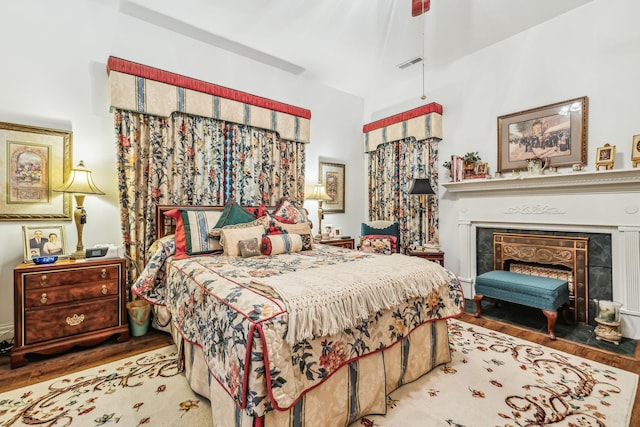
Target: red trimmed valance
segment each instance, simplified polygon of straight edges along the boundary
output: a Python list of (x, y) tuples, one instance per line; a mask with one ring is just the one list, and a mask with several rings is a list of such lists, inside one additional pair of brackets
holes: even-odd
[(119, 58), (110, 56), (107, 65), (107, 72), (116, 71), (168, 84), (175, 86), (229, 99), (243, 103), (260, 107), (275, 111), (281, 112), (308, 119), (311, 119), (311, 111), (306, 109), (275, 101), (268, 99), (203, 81), (144, 65)]
[(391, 116), (363, 125), (363, 134), (371, 131), (377, 129), (414, 118), (423, 115), (431, 113), (437, 113), (442, 115), (443, 111), (443, 107), (441, 105), (434, 102), (426, 105)]

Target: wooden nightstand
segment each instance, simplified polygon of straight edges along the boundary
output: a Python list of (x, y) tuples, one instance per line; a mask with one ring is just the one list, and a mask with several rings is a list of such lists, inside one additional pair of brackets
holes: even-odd
[(11, 352), (11, 368), (26, 365), (25, 354), (32, 353), (48, 355), (64, 351), (77, 345), (88, 346), (95, 345), (115, 334), (119, 334), (118, 342), (128, 341), (129, 331), (127, 322), (125, 278), (126, 272), (125, 259), (89, 260), (85, 261), (63, 260), (48, 265), (20, 264), (14, 270), (14, 311), (15, 345)]
[(355, 243), (353, 238), (345, 238), (343, 239), (334, 239), (322, 240), (318, 241), (318, 243), (330, 245), (350, 249), (354, 249), (355, 247)]
[(420, 251), (408, 249), (407, 251), (407, 255), (414, 256), (440, 263), (440, 265), (444, 266), (444, 252), (440, 251)]

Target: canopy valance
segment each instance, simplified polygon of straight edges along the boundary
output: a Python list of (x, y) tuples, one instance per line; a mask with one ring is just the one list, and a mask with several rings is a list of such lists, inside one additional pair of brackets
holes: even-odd
[(306, 143), (310, 142), (310, 127), (311, 111), (210, 83), (114, 57), (109, 57), (107, 68), (109, 78), (111, 107), (164, 117), (169, 117), (174, 111), (276, 131), (282, 139)]
[(378, 146), (387, 142), (396, 141), (406, 138), (413, 137), (418, 141), (430, 138), (442, 140), (442, 106), (436, 103), (431, 103), (426, 105), (410, 110), (367, 124), (363, 125), (364, 152), (369, 152), (374, 151)]

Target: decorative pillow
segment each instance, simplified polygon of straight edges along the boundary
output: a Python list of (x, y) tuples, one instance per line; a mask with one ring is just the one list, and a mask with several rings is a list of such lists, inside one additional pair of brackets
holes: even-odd
[(182, 220), (181, 211), (178, 209), (173, 209), (164, 212), (164, 215), (171, 217), (175, 221), (176, 225), (175, 230), (175, 253), (174, 258), (178, 259), (187, 257), (186, 250), (186, 240), (184, 226)]
[(364, 252), (381, 254), (390, 255), (393, 253), (391, 247), (391, 240), (390, 236), (380, 236), (376, 237), (370, 235), (366, 236), (360, 236), (360, 251)]
[(276, 255), (284, 253), (299, 252), (302, 250), (303, 244), (301, 236), (297, 234), (292, 234), (284, 233), (286, 234), (270, 235), (264, 236), (262, 239), (262, 245), (261, 250), (264, 255)]
[(260, 242), (266, 230), (264, 226), (256, 225), (251, 227), (231, 228), (223, 228), (221, 231), (221, 243), (224, 251), (224, 255), (237, 257), (241, 255), (240, 246), (239, 242), (242, 240), (246, 240), (255, 238)]
[(220, 218), (222, 213), (221, 211), (197, 210), (186, 210), (181, 210), (181, 215), (185, 233), (186, 247), (186, 253), (189, 255), (212, 253), (218, 251), (222, 251), (222, 247), (218, 239), (209, 237), (208, 232), (212, 227)]
[(268, 229), (272, 219), (268, 216), (264, 216), (249, 222), (230, 225), (227, 225), (221, 228), (214, 228), (208, 232), (209, 237), (214, 238), (220, 238), (222, 229), (240, 228), (244, 228), (253, 227), (258, 225), (262, 226), (266, 229)]
[[(385, 235), (394, 236), (399, 240), (399, 226), (397, 222), (383, 221), (375, 221), (367, 223), (361, 223), (361, 236), (372, 235)], [(399, 252), (399, 246), (401, 245), (396, 245), (396, 252)]]
[(245, 207), (244, 209), (255, 216), (257, 218), (263, 217), (264, 216), (268, 216), (269, 214), (268, 208), (263, 204), (259, 204), (261, 205), (257, 207)]
[(255, 237), (239, 241), (239, 246), (241, 255), (243, 258), (257, 256), (261, 255), (261, 248), (259, 243), (259, 239)]
[(302, 250), (311, 250), (313, 247), (313, 236), (310, 225), (306, 222), (302, 223), (291, 224), (285, 223), (280, 222), (274, 219), (272, 222), (272, 226), (269, 232), (269, 235), (272, 235), (280, 233), (296, 234), (300, 235), (303, 243)]
[(257, 217), (253, 214), (238, 204), (234, 201), (229, 201), (225, 206), (221, 216), (217, 223), (211, 228), (221, 228), (227, 225), (233, 225), (237, 224), (246, 223), (255, 220)]
[(290, 224), (307, 222), (308, 220), (305, 208), (299, 209), (293, 204), (284, 197), (279, 201), (279, 202), (272, 212), (272, 216), (276, 219), (281, 222)]
[(397, 252), (396, 247), (397, 249), (397, 237), (393, 235), (371, 234), (370, 235), (362, 236), (360, 238), (362, 243), (362, 238), (365, 237), (370, 240), (375, 238), (382, 239), (390, 239), (391, 249), (393, 252)]

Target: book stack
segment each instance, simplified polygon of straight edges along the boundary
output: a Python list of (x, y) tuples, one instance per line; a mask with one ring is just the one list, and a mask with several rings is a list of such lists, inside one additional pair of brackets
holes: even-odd
[(464, 177), (464, 162), (462, 157), (455, 155), (451, 155), (451, 176), (453, 182), (458, 182), (463, 181)]

